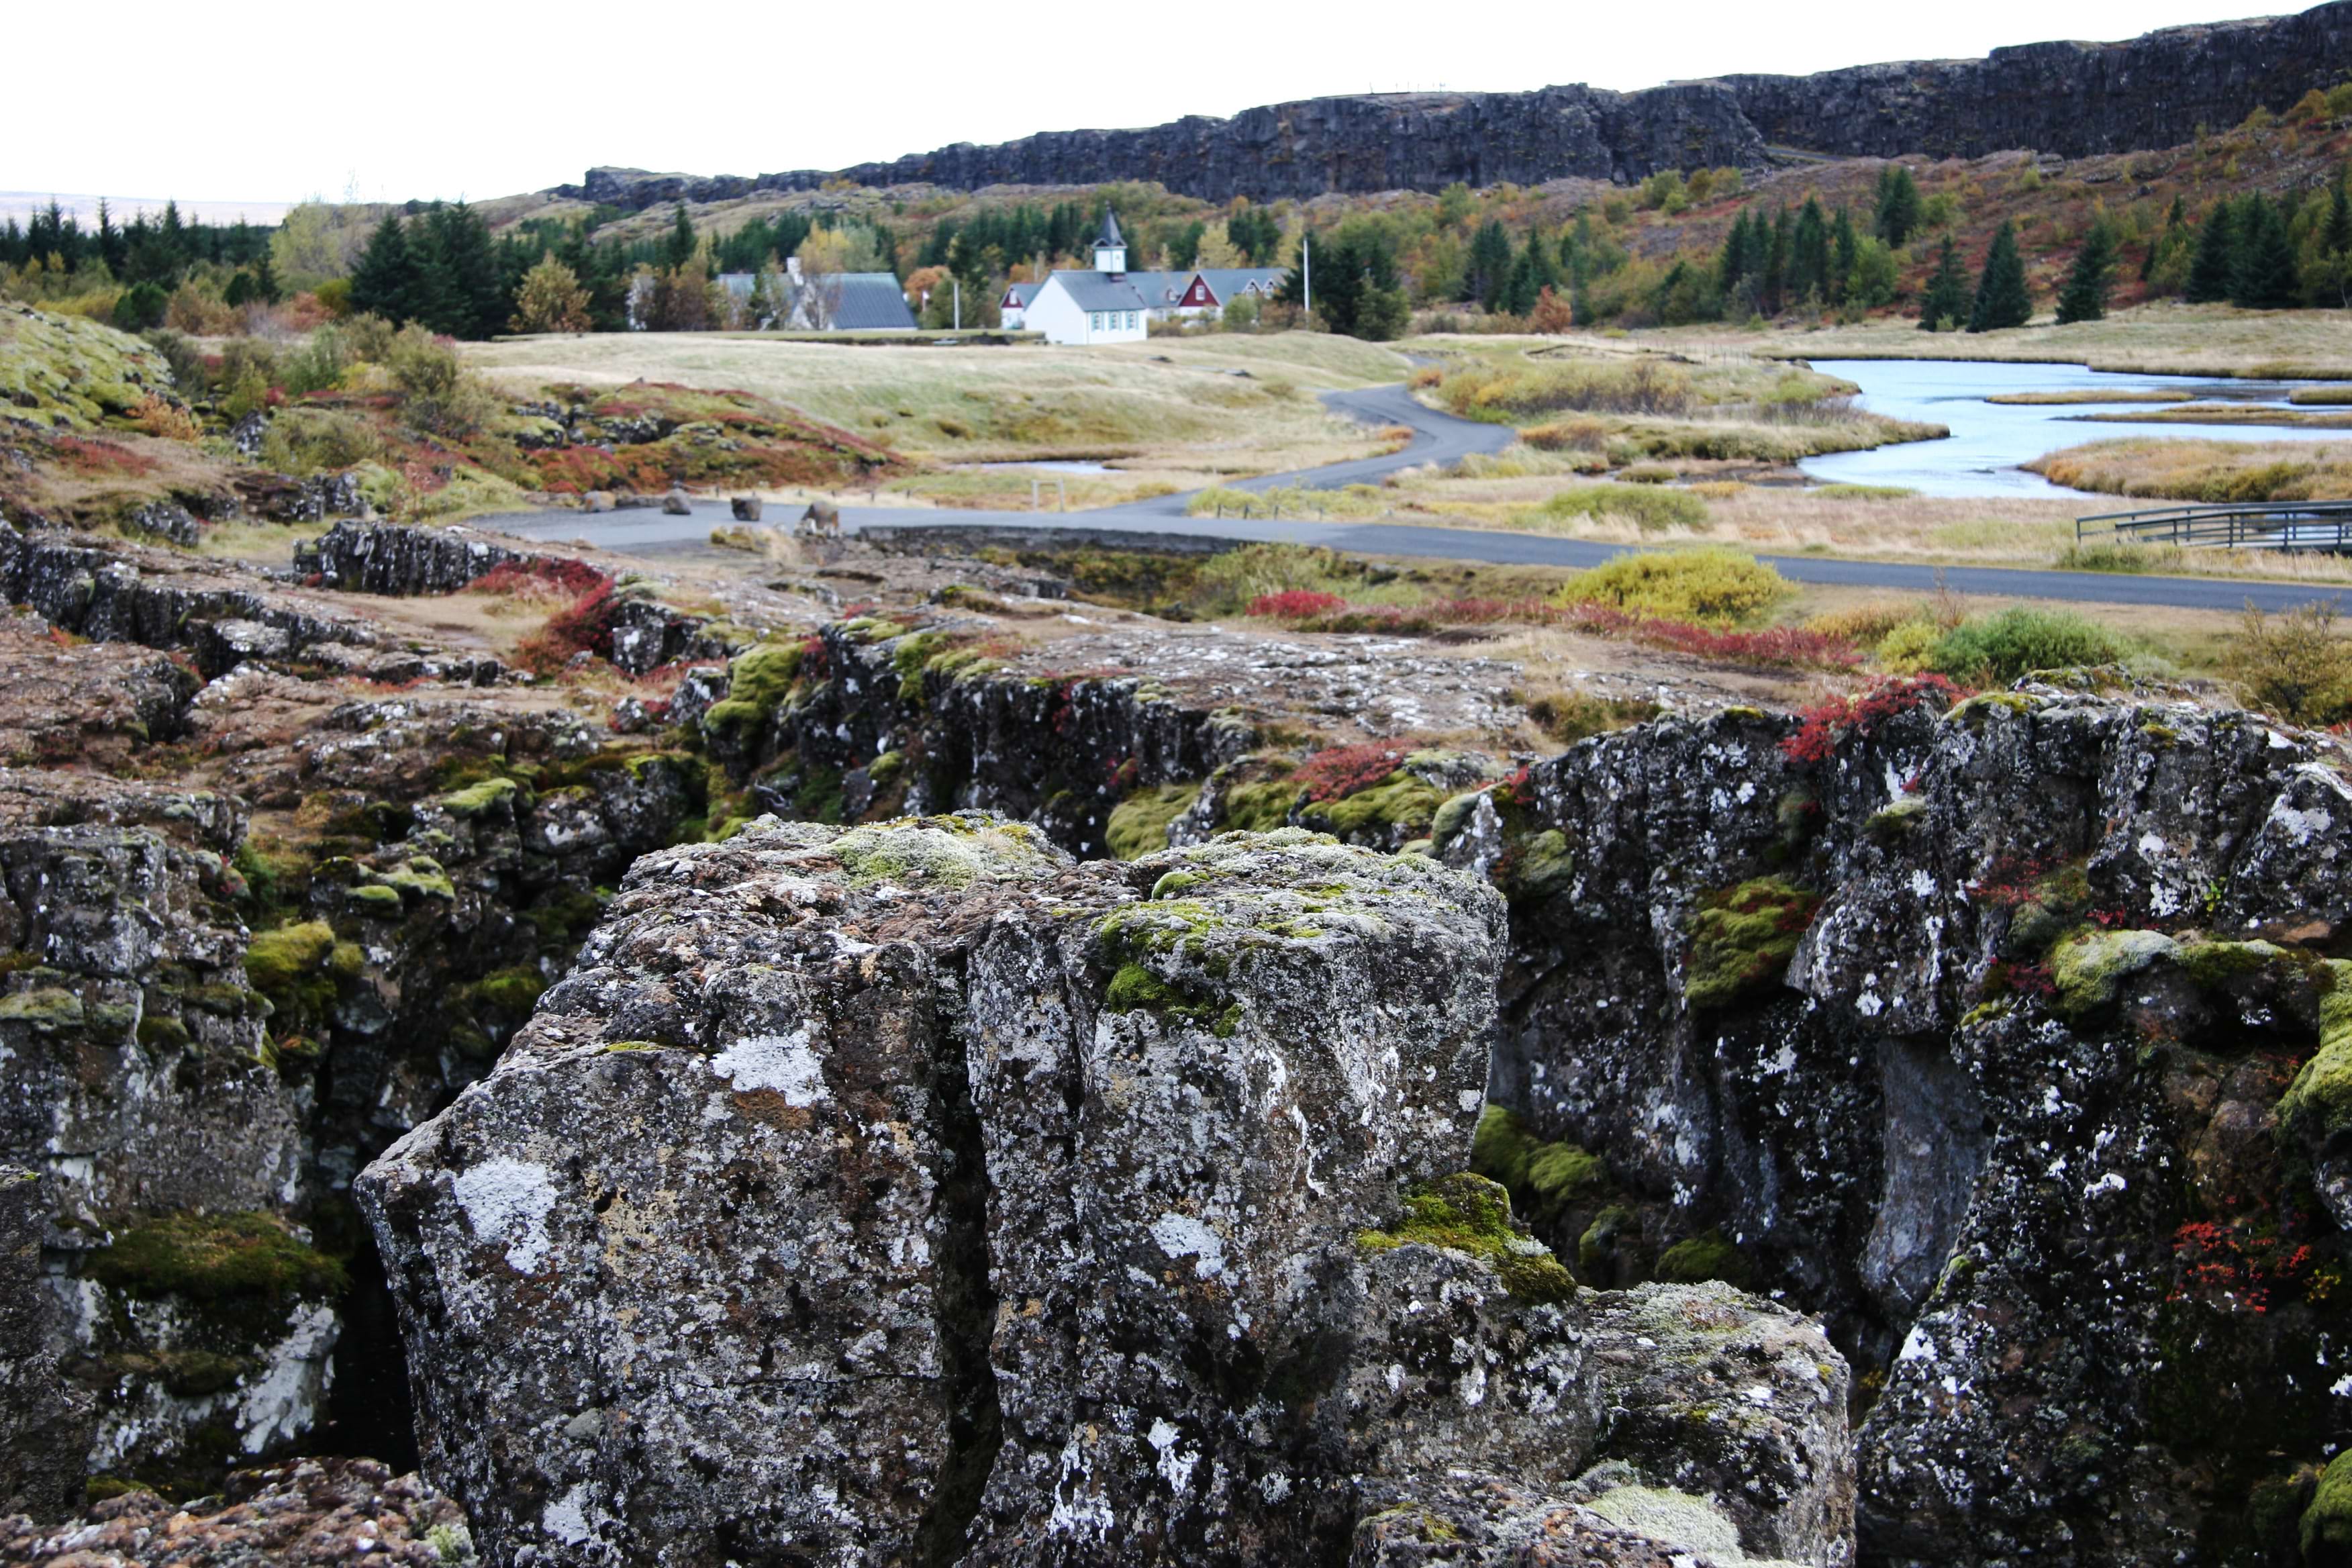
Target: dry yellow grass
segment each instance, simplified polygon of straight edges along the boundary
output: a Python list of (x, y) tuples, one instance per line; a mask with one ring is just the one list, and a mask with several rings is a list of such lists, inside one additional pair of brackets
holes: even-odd
[(2051, 453), (2024, 466), (2060, 484), (2108, 495), (2196, 502), (2352, 500), (2352, 443), (2298, 441), (2267, 442), (2129, 437), (2090, 444)]
[(609, 385), (642, 379), (709, 388), (739, 388), (769, 396), (918, 456), (957, 462), (1056, 458), (1144, 458), (1190, 475), (1255, 474), (1368, 455), (1380, 447), (1376, 435), (1322, 408), (1316, 393), (1402, 380), (1408, 367), (1402, 356), (1386, 348), (1314, 333), (1227, 334), (1087, 349), (1021, 344), (997, 347), (854, 346), (730, 335), (637, 333), (525, 339), (467, 347), (474, 366), (517, 386), (566, 382)]

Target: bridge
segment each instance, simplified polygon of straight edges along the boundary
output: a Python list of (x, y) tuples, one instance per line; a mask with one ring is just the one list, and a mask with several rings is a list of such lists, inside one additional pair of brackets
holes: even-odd
[(2086, 516), (2076, 520), (2077, 544), (2127, 542), (2166, 544), (2181, 547), (2352, 552), (2352, 500), (2330, 501), (2271, 501), (2181, 506)]

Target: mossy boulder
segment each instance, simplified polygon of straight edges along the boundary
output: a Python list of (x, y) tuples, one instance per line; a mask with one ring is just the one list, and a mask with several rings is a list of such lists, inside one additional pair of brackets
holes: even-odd
[(1475, 1173), (1464, 1173), (1414, 1186), (1405, 1193), (1403, 1219), (1392, 1227), (1361, 1232), (1357, 1242), (1367, 1252), (1387, 1251), (1410, 1244), (1426, 1245), (1465, 1253), (1487, 1262), (1513, 1296), (1534, 1304), (1570, 1300), (1576, 1292), (1575, 1279), (1547, 1247), (1532, 1239), (1512, 1218), (1509, 1192), (1498, 1183)]
[(1821, 901), (1818, 894), (1775, 877), (1746, 881), (1705, 898), (1689, 920), (1692, 946), (1684, 985), (1685, 1000), (1694, 1008), (1726, 1007), (1784, 974)]
[(89, 430), (121, 422), (148, 395), (171, 393), (173, 376), (163, 355), (140, 339), (81, 317), (54, 314), (12, 304), (0, 306), (0, 403), (12, 416), (66, 430)]
[(737, 656), (730, 664), (728, 696), (711, 706), (702, 716), (702, 729), (713, 735), (732, 736), (757, 730), (786, 700), (804, 659), (803, 644), (795, 641), (761, 644)]
[(2154, 931), (2084, 928), (2061, 940), (2051, 951), (2049, 962), (2057, 1010), (2068, 1017), (2081, 1016), (2114, 1001), (2122, 982), (2180, 953), (2179, 945), (2169, 937)]

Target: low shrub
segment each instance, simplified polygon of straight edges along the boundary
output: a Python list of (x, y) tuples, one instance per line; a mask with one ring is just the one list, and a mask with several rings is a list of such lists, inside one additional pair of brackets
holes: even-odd
[(1989, 617), (1967, 621), (1942, 635), (1925, 660), (1928, 668), (1979, 685), (2011, 682), (2034, 670), (2118, 662), (2131, 651), (2122, 638), (2072, 611), (2014, 606)]
[(2336, 608), (2328, 602), (2315, 602), (2273, 618), (2250, 605), (2238, 631), (2230, 638), (2224, 665), (2245, 705), (2297, 724), (2339, 724), (2352, 719), (2352, 641), (2335, 633)]
[(336, 471), (383, 457), (384, 445), (376, 428), (358, 416), (335, 409), (298, 405), (285, 406), (268, 426), (262, 442), (261, 459), (271, 468), (299, 476)]
[(1647, 483), (1602, 483), (1570, 487), (1546, 499), (1539, 510), (1548, 516), (1560, 519), (1582, 514), (1595, 519), (1623, 518), (1645, 531), (1661, 531), (1675, 528), (1696, 530), (1706, 528), (1710, 517), (1704, 500), (1685, 491), (1661, 489)]
[(1791, 585), (1774, 568), (1733, 552), (1709, 549), (1623, 554), (1570, 580), (1555, 596), (1563, 604), (1594, 604), (1659, 618), (1723, 626), (1757, 616), (1793, 592)]
[(1860, 644), (1874, 644), (1896, 626), (1921, 617), (1918, 605), (1904, 601), (1872, 601), (1815, 616), (1804, 623), (1805, 628)]
[(1308, 589), (1290, 589), (1279, 593), (1260, 595), (1250, 602), (1245, 613), (1251, 616), (1295, 621), (1324, 616), (1348, 609), (1348, 602), (1342, 595)]
[(1960, 700), (1967, 693), (1943, 675), (1930, 674), (1884, 679), (1860, 696), (1837, 695), (1799, 711), (1800, 730), (1780, 742), (1784, 754), (1801, 763), (1826, 762), (1840, 743), (1850, 737), (1865, 738), (1894, 717), (1931, 703), (1940, 710)]
[(1305, 788), (1310, 801), (1318, 803), (1339, 798), (1381, 783), (1401, 765), (1404, 754), (1399, 748), (1375, 743), (1361, 743), (1328, 749), (1311, 755), (1295, 774), (1295, 781)]

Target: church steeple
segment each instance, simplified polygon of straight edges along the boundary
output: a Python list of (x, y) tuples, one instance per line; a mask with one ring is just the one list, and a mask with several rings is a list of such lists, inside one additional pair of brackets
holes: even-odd
[(1116, 276), (1126, 272), (1126, 246), (1113, 210), (1106, 208), (1102, 227), (1094, 246), (1095, 270)]

